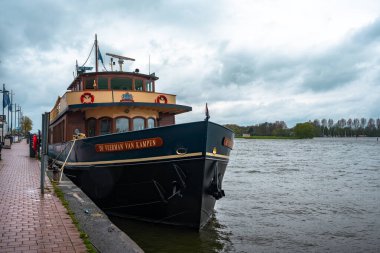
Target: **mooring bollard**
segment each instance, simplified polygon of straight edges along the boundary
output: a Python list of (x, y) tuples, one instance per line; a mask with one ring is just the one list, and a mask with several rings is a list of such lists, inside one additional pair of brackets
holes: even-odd
[(59, 169), (53, 169), (53, 180), (54, 182), (58, 182), (60, 178), (60, 173)]

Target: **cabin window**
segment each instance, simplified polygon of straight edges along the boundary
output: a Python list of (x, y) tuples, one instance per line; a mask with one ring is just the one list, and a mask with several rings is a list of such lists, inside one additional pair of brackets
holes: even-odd
[(90, 137), (95, 136), (96, 134), (96, 119), (92, 118), (90, 118), (89, 120), (88, 118), (87, 125), (87, 136)]
[(94, 89), (94, 86), (96, 86), (96, 83), (94, 78), (87, 78), (85, 82), (85, 89)]
[(135, 90), (139, 91), (143, 91), (144, 90), (143, 87), (143, 80), (140, 79), (136, 79), (135, 82)]
[(112, 132), (112, 119), (110, 118), (103, 118), (101, 119), (100, 120), (100, 135), (108, 134)]
[(111, 89), (116, 90), (132, 90), (132, 79), (128, 78), (112, 78), (111, 81)]
[(153, 80), (147, 80), (146, 85), (146, 91), (151, 92), (153, 92)]
[(103, 77), (99, 77), (98, 80), (98, 89), (101, 90), (107, 90), (108, 88), (108, 78)]
[(129, 130), (129, 119), (127, 118), (117, 118), (116, 121), (116, 132), (119, 133), (124, 132), (128, 132)]
[(133, 121), (133, 129), (134, 131), (139, 130), (141, 130), (145, 128), (145, 120), (142, 118), (134, 118)]
[(153, 118), (149, 118), (147, 121), (147, 128), (154, 128), (155, 126), (155, 120)]

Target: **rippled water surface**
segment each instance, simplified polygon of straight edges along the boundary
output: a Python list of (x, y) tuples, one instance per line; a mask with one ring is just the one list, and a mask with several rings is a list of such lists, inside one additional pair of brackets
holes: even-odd
[(121, 220), (114, 218), (115, 222), (147, 252), (380, 252), (380, 143), (374, 138), (316, 138), (312, 140), (252, 140), (236, 139), (230, 162), (224, 178), (223, 187), (227, 196), (217, 202), (215, 215), (209, 224), (199, 233), (190, 230)]

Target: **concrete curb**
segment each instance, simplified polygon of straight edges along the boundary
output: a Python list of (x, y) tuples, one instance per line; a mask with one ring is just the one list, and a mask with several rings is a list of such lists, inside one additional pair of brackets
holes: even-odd
[[(95, 248), (100, 252), (113, 252), (117, 253), (122, 252), (129, 252), (137, 253), (144, 252), (133, 240), (110, 221), (103, 211), (96, 206), (88, 196), (69, 179), (63, 175), (62, 180), (58, 186), (58, 187), (64, 194), (64, 198), (69, 202), (69, 207), (73, 212), (80, 225), (81, 229), (89, 236), (89, 239)], [(52, 173), (48, 171), (48, 176), (52, 179)]]

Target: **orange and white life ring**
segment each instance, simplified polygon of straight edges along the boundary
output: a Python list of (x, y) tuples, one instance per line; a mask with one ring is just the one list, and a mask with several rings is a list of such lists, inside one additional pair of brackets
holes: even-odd
[(80, 98), (82, 104), (89, 104), (94, 102), (94, 95), (90, 94), (92, 93), (87, 92), (85, 93), (83, 93)]
[(155, 102), (158, 103), (160, 103), (167, 104), (167, 100), (166, 96), (162, 95), (160, 95), (156, 98)]

